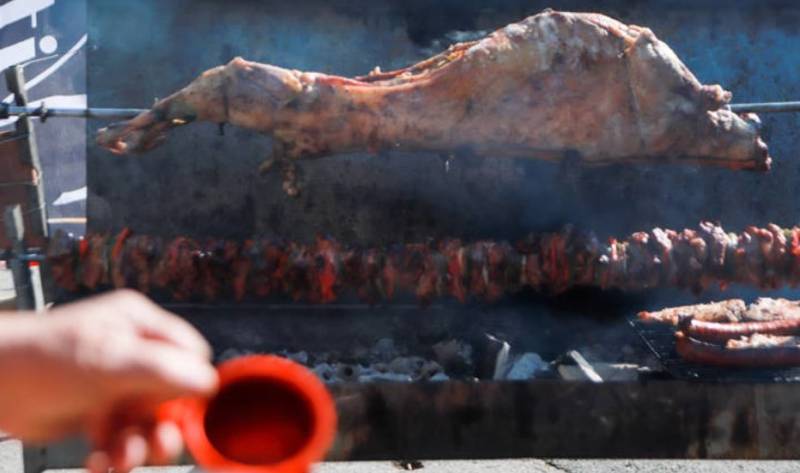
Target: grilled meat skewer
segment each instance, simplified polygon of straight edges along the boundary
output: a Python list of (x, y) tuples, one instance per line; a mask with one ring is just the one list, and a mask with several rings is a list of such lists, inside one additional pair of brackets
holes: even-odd
[[(51, 239), (47, 258), (55, 280), (66, 290), (94, 290), (106, 286), (130, 286), (146, 292), (155, 289), (167, 291), (177, 300), (285, 296), (311, 302), (329, 302), (349, 294), (371, 302), (391, 299), (397, 294), (413, 295), (424, 304), (438, 297), (492, 301), (526, 287), (558, 294), (574, 286), (591, 286), (631, 291), (664, 286), (680, 287), (700, 291), (711, 285), (745, 284), (768, 288), (800, 284), (800, 227), (785, 230), (773, 225), (763, 228), (750, 227), (740, 234), (727, 233), (717, 225), (705, 222), (696, 230), (673, 231), (658, 228), (602, 243), (593, 235), (568, 228), (561, 232), (530, 235), (516, 244), (494, 241), (463, 242), (451, 239), (368, 249), (351, 248), (320, 236), (311, 244), (273, 240), (250, 240), (243, 242), (212, 240), (200, 241), (184, 237), (168, 240), (123, 232), (116, 237), (93, 234), (80, 241), (60, 236)], [(744, 320), (744, 303), (729, 303), (715, 307), (716, 315), (702, 318), (709, 321)], [(748, 308), (749, 320), (771, 320), (770, 313), (786, 309), (765, 304), (759, 309)], [(677, 323), (679, 312), (664, 314), (646, 314), (641, 317)]]
[[(274, 155), (266, 163), (360, 151), (400, 150), (446, 152), (465, 150), (486, 157), (519, 157), (555, 160), (577, 155), (586, 164), (676, 160), (683, 163), (713, 164), (738, 169), (768, 170), (770, 162), (766, 146), (759, 136), (760, 121), (754, 114), (736, 114), (726, 106), (732, 95), (717, 85), (702, 85), (669, 48), (647, 28), (624, 24), (600, 14), (545, 11), (503, 28), (478, 41), (456, 44), (442, 53), (404, 69), (352, 78), (286, 69), (236, 58), (227, 65), (211, 69), (181, 90), (155, 104), (153, 108), (135, 118), (98, 131), (97, 143), (118, 154), (147, 151), (163, 143), (167, 130), (196, 121), (232, 124), (273, 136)], [(294, 167), (284, 165), (285, 190), (296, 194)]]

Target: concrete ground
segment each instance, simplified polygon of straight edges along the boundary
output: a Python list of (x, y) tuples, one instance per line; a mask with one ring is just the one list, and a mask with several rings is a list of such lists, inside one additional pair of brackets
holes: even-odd
[[(423, 462), (423, 468), (416, 470), (422, 473), (484, 473), (488, 472), (509, 473), (600, 473), (697, 472), (707, 473), (758, 472), (766, 472), (775, 473), (800, 471), (800, 462), (722, 461), (622, 460), (552, 460), (524, 459), (520, 460), (452, 461), (435, 461)], [(365, 462), (347, 463), (328, 463), (320, 465), (314, 469), (314, 473), (397, 473), (405, 470), (399, 466), (388, 462)], [(187, 466), (162, 468), (141, 468), (133, 471), (137, 473), (199, 473), (200, 470)], [(79, 473), (79, 470), (48, 470), (48, 473)]]

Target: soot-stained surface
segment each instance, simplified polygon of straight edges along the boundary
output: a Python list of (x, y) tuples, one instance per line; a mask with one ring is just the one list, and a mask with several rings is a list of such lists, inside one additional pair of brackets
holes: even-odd
[(305, 350), (312, 358), (329, 362), (364, 363), (381, 361), (382, 341), (391, 340), (390, 358), (397, 356), (416, 356), (438, 361), (447, 367), (437, 347), (451, 342), (468, 346), (470, 354), (466, 355), (474, 369), (446, 371), (449, 375), (459, 377), (491, 377), (491, 370), (483, 369), (486, 362), (494, 364), (497, 355), (486, 335), (509, 344), (511, 361), (526, 353), (535, 352), (548, 362), (557, 359), (569, 350), (577, 349), (592, 361), (644, 363), (649, 355), (636, 333), (623, 321), (641, 302), (641, 297), (627, 297), (617, 292), (602, 293), (596, 290), (579, 290), (552, 299), (532, 293), (524, 293), (499, 303), (488, 305), (477, 304), (461, 305), (444, 301), (423, 308), (411, 301), (388, 305), (334, 304), (327, 306), (296, 304), (255, 304), (198, 306), (190, 304), (166, 304), (167, 308), (183, 316), (197, 327), (212, 343), (217, 361), (228, 358), (232, 350), (239, 353), (294, 353)]

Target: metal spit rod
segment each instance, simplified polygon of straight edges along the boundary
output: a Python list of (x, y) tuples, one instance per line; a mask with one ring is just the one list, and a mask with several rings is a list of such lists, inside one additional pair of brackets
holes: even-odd
[(789, 101), (785, 102), (748, 103), (746, 103), (729, 105), (730, 110), (736, 113), (761, 113), (800, 112), (800, 101)]
[[(148, 110), (146, 109), (124, 108), (68, 108), (58, 107), (50, 108), (43, 105), (38, 107), (28, 106), (19, 106), (8, 104), (0, 104), (0, 118), (23, 115), (41, 118), (45, 120), (52, 117), (67, 118), (118, 119), (130, 119)], [(800, 112), (800, 101), (789, 101), (785, 102), (743, 103), (728, 105), (729, 109), (736, 113), (785, 113)]]
[(124, 108), (70, 108), (58, 107), (50, 108), (43, 104), (39, 107), (29, 106), (19, 106), (8, 104), (3, 104), (0, 108), (0, 118), (7, 118), (11, 116), (25, 116), (38, 117), (46, 120), (53, 117), (64, 118), (81, 118), (104, 119), (130, 119), (148, 110), (146, 109)]

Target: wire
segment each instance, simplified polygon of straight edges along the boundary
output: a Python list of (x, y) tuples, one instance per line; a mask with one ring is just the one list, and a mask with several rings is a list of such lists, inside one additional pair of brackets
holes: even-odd
[(25, 134), (16, 135), (0, 140), (0, 144), (16, 141), (26, 139), (29, 137), (29, 133), (23, 133)]
[[(42, 205), (40, 206), (35, 208), (29, 209), (23, 212), (21, 212), (21, 215), (27, 215), (46, 209), (46, 205)], [(4, 217), (0, 217), (0, 222), (5, 222)]]
[(36, 182), (32, 181), (9, 181), (7, 182), (0, 182), (0, 188), (3, 187), (26, 186), (36, 186), (37, 184)]
[(33, 213), (46, 209), (46, 204), (44, 204), (36, 208), (30, 209), (29, 209), (22, 213), (24, 215), (30, 214)]
[(46, 56), (39, 58), (32, 59), (26, 62), (20, 63), (19, 64), (23, 69), (29, 66), (37, 63), (46, 61), (51, 59), (55, 59), (59, 57), (61, 55), (57, 54), (53, 54), (53, 55)]

